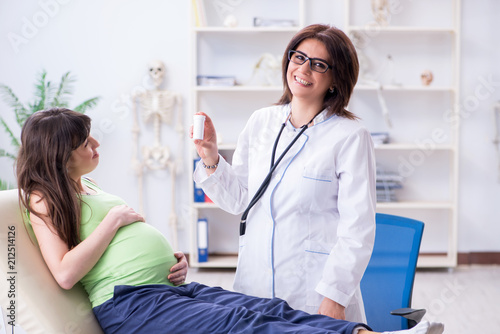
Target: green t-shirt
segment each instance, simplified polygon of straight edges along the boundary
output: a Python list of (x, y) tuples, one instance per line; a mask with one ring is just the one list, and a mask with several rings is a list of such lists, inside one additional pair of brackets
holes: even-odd
[[(166, 279), (170, 272), (170, 268), (178, 262), (167, 239), (156, 229), (144, 222), (136, 222), (119, 229), (104, 253), (94, 267), (82, 278), (81, 282), (88, 294), (93, 307), (100, 305), (113, 296), (114, 285), (131, 285), (135, 286), (149, 284), (161, 284), (174, 285)], [(121, 198), (104, 192), (88, 180), (81, 179), (87, 186), (95, 190), (97, 195), (82, 195), (82, 219), (80, 232), (82, 241), (88, 237), (101, 222), (112, 207), (126, 203)]]

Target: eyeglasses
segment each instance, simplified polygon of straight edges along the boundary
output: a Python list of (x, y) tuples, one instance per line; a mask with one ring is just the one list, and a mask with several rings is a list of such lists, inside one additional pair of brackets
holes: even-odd
[(328, 69), (333, 68), (326, 61), (318, 58), (310, 58), (304, 53), (300, 51), (293, 50), (289, 50), (288, 53), (288, 59), (292, 62), (296, 64), (300, 65), (304, 64), (308, 59), (309, 61), (309, 66), (311, 70), (321, 73), (325, 73)]

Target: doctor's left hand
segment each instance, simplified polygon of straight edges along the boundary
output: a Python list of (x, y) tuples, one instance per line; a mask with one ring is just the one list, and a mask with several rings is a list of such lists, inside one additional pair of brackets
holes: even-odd
[(320, 308), (319, 306), (318, 314), (325, 315), (336, 319), (345, 320), (345, 307), (330, 299), (325, 297), (321, 303)]
[(174, 255), (177, 259), (178, 263), (172, 266), (170, 270), (171, 274), (168, 275), (168, 280), (176, 286), (184, 283), (187, 275), (188, 269), (188, 263), (186, 257), (183, 253), (179, 251), (180, 252), (175, 252)]

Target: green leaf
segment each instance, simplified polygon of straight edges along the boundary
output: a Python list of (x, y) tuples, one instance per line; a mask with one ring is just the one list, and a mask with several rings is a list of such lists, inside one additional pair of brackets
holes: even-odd
[[(33, 101), (24, 105), (14, 93), (10, 87), (0, 84), (0, 95), (3, 99), (14, 111), (17, 123), (22, 128), (27, 118), (37, 111), (55, 107), (68, 107), (69, 102), (69, 98), (73, 93), (73, 87), (72, 85), (76, 80), (71, 76), (69, 71), (62, 76), (59, 85), (55, 88), (47, 78), (47, 72), (43, 70), (38, 76), (35, 85), (35, 97)], [(10, 139), (12, 146), (18, 149), (20, 146), (20, 140), (14, 134), (4, 119), (0, 116), (0, 128), (3, 127)], [(84, 114), (87, 110), (95, 107), (100, 100), (100, 97), (95, 97), (85, 101), (73, 109)], [(8, 152), (0, 148), (0, 157), (6, 157), (15, 159), (16, 155)]]
[(5, 85), (0, 84), (0, 94), (4, 100), (9, 106), (13, 108), (16, 116), (16, 121), (21, 127), (25, 120), (28, 116), (26, 115), (30, 114), (28, 109), (20, 102), (18, 97), (14, 93), (11, 88)]
[(81, 113), (85, 113), (88, 109), (91, 109), (95, 107), (100, 100), (100, 97), (94, 97), (83, 102), (79, 105), (74, 108), (73, 110)]
[(0, 180), (0, 190), (9, 190), (10, 188), (10, 184), (8, 182), (1, 179)]
[(7, 182), (1, 179), (0, 180), (0, 190), (9, 190), (9, 186)]
[(5, 157), (10, 158), (14, 160), (16, 159), (16, 156), (10, 153), (5, 151), (4, 149), (0, 149), (0, 157)]
[(36, 98), (39, 98), (31, 105), (32, 109), (32, 113), (36, 112), (36, 111), (45, 109), (46, 102), (48, 91), (48, 86), (50, 86), (50, 82), (46, 82), (46, 76), (47, 74), (45, 70), (43, 70), (39, 77), (37, 82), (35, 85), (35, 92), (34, 94)]
[(70, 73), (69, 71), (61, 77), (61, 81), (52, 101), (50, 107), (62, 107), (67, 108), (69, 104), (68, 97), (72, 95), (74, 91), (72, 85), (75, 81), (74, 77), (70, 77)]
[(3, 127), (6, 132), (10, 138), (11, 139), (11, 143), (14, 147), (19, 148), (20, 146), (19, 140), (17, 138), (13, 133), (8, 125), (2, 117), (0, 117), (0, 123)]

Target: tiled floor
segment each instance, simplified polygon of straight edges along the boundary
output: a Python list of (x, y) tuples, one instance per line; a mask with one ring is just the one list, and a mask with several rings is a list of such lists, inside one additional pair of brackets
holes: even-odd
[(482, 333), (491, 334), (500, 332), (500, 266), (463, 266), (453, 270), (437, 271), (418, 271), (415, 280), (412, 306), (426, 308), (427, 312), (426, 318), (433, 321), (439, 321), (445, 323), (445, 333), (462, 334), (478, 334)]
[[(461, 266), (452, 270), (418, 270), (415, 280), (412, 305), (417, 308), (423, 308), (427, 309), (426, 319), (430, 321), (437, 321), (445, 323), (445, 333), (454, 334), (487, 334), (500, 333), (500, 266)], [(188, 281), (195, 281), (214, 286), (220, 286), (232, 290), (233, 270), (205, 270), (190, 269), (188, 276)]]

